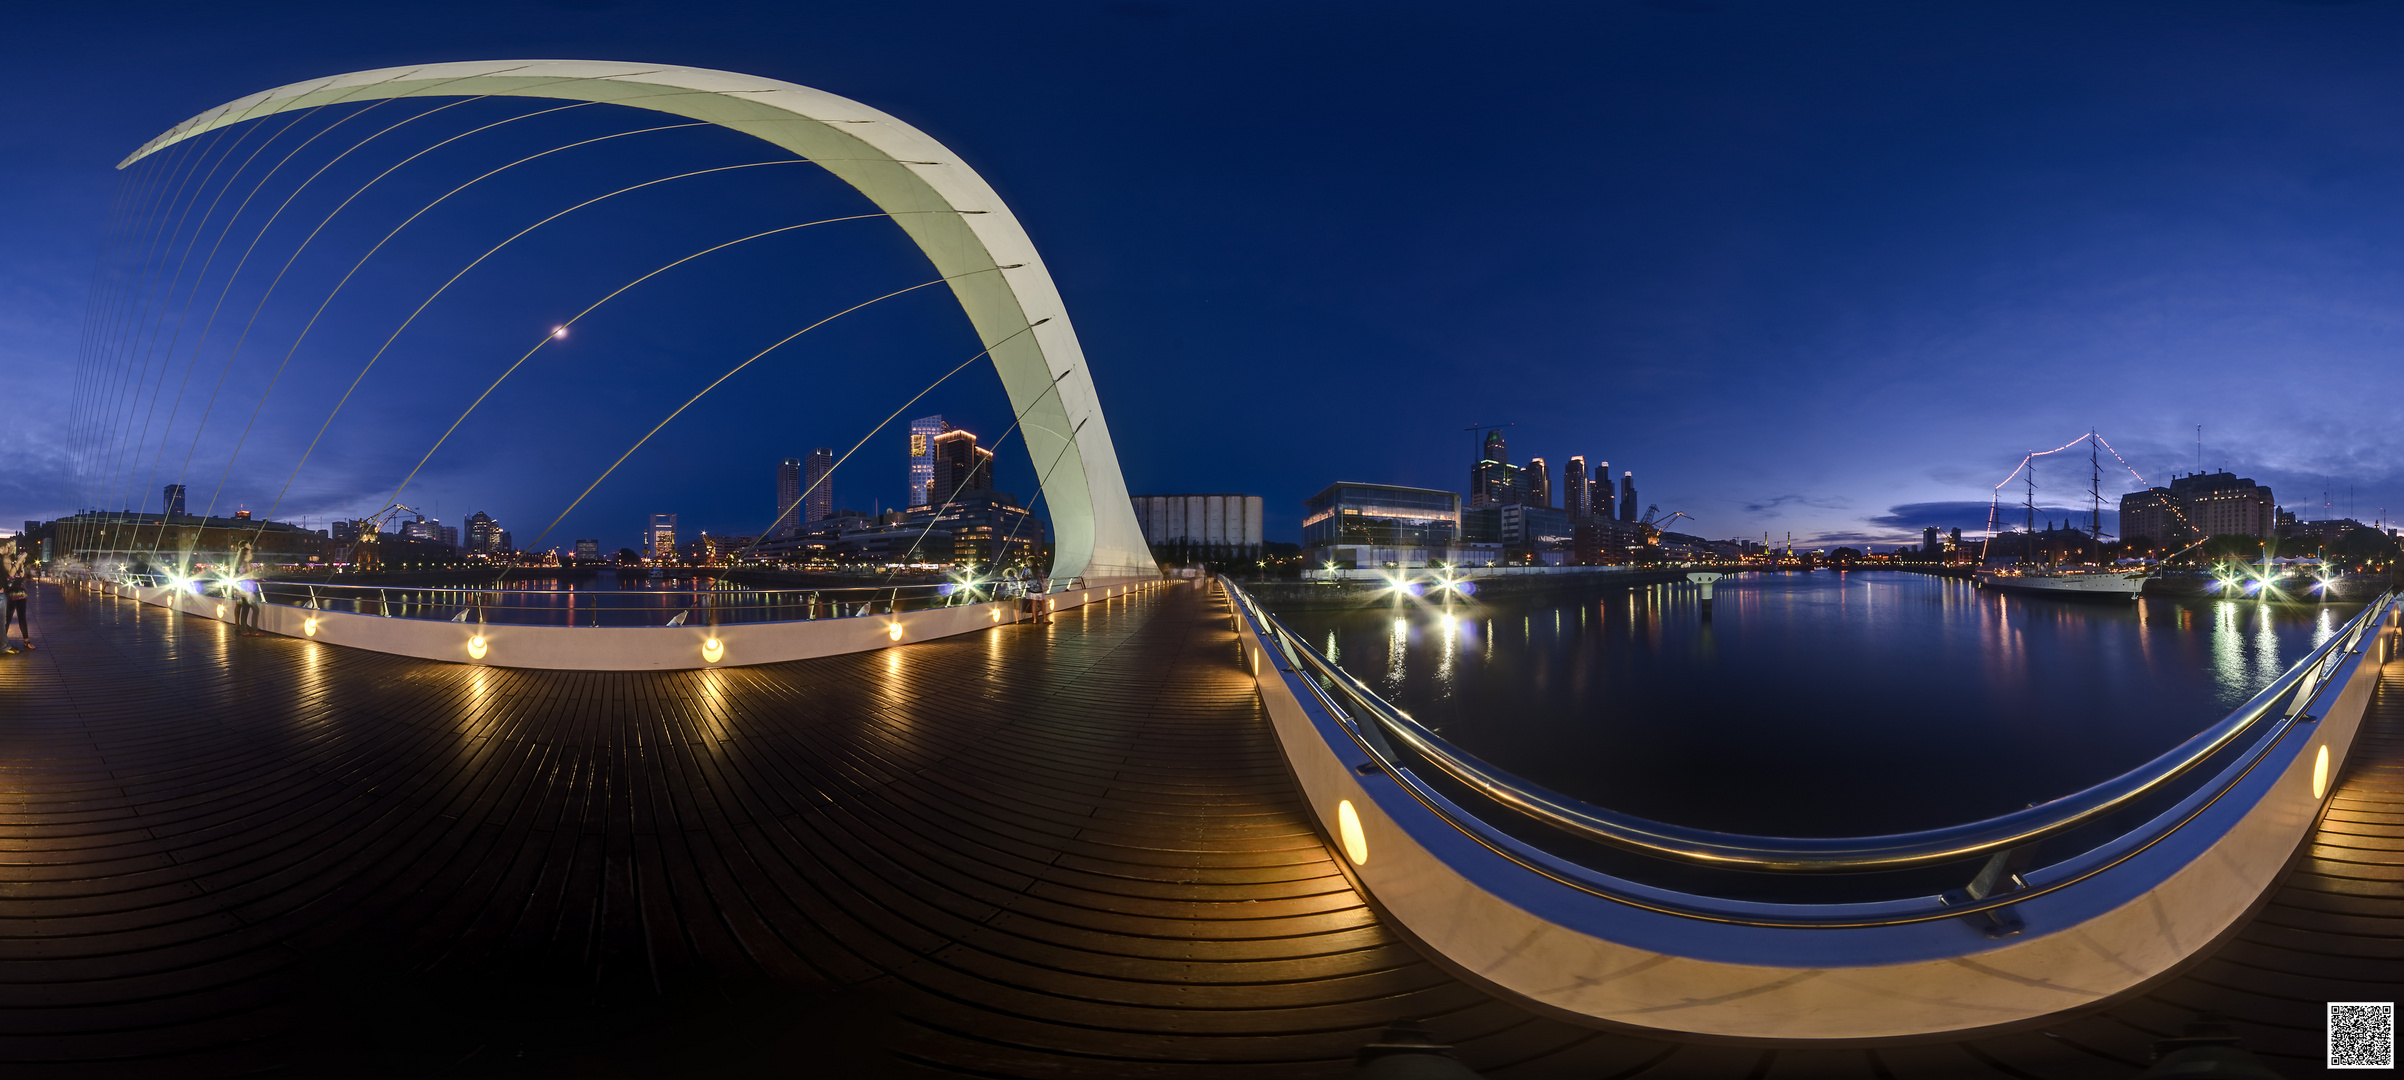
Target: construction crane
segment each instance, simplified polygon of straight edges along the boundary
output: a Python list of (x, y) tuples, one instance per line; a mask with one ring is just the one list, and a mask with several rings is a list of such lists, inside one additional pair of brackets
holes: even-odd
[(1668, 524), (1680, 517), (1691, 521), (1697, 520), (1692, 516), (1682, 511), (1673, 511), (1664, 517), (1656, 504), (1649, 505), (1635, 523), (1643, 542), (1647, 545), (1658, 545), (1660, 536)]
[(351, 522), (356, 531), (351, 563), (355, 572), (374, 572), (381, 566), (378, 536), (382, 529), (402, 512), (408, 512), (422, 519), (426, 516), (423, 511), (396, 502), (373, 514)]

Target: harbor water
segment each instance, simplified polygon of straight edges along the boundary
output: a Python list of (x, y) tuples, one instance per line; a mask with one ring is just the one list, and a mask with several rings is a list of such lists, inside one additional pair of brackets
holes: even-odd
[(1283, 622), (1382, 695), (1465, 750), (1534, 782), (1605, 807), (1696, 827), (1772, 835), (1870, 835), (1981, 819), (2070, 793), (2137, 766), (2225, 716), (2343, 625), (2360, 607), (2208, 600), (2116, 602), (2025, 597), (1978, 589), (1966, 581), (1889, 571), (1742, 574), (1720, 582), (1707, 620), (1695, 586), (1585, 587), (1487, 601), (1396, 596), (1373, 607), (1279, 611)]

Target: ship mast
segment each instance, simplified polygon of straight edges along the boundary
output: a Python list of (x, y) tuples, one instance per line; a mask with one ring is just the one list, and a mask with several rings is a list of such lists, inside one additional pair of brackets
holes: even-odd
[(2100, 518), (2101, 497), (2100, 492), (2100, 466), (2098, 452), (2098, 437), (2092, 428), (2089, 437), (2091, 457), (2091, 536), (2096, 546), (2096, 558), (2101, 564), (2102, 548)]
[(2034, 461), (2036, 453), (2032, 451), (2028, 459), (2028, 468), (2026, 478), (2027, 491), (2025, 503), (2026, 513), (2026, 531), (2023, 544), (2022, 561), (2028, 563), (2034, 562), (2036, 532), (2034, 528)]

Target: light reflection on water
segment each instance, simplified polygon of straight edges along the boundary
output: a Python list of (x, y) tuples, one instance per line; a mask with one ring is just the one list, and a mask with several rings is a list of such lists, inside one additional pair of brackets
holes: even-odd
[(2275, 607), (2242, 601), (2069, 602), (1992, 593), (1955, 580), (1884, 571), (1733, 576), (1717, 584), (1713, 619), (1705, 621), (1691, 586), (1569, 591), (1542, 598), (1501, 598), (1447, 609), (1421, 600), (1351, 611), (1298, 610), (1281, 616), (1308, 640), (1324, 640), (1356, 676), (1466, 749), (1544, 785), (1617, 809), (1705, 827), (1794, 835), (1889, 832), (1969, 820), (2066, 794), (2132, 768), (2227, 714), (2337, 629), (2357, 607)]

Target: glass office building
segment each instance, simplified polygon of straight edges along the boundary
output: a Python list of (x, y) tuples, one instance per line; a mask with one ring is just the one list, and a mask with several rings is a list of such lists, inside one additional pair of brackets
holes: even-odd
[(1307, 500), (1302, 539), (1320, 560), (1357, 566), (1394, 564), (1412, 566), (1443, 559), (1460, 538), (1460, 496), (1454, 492), (1390, 485), (1338, 482)]

